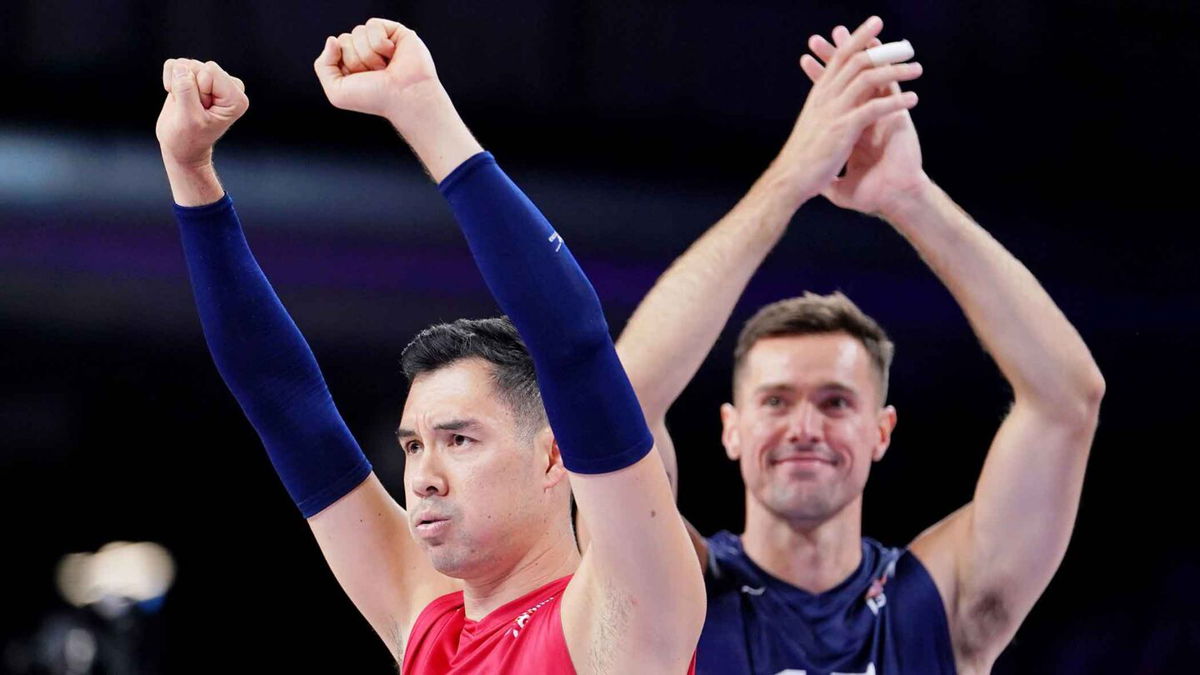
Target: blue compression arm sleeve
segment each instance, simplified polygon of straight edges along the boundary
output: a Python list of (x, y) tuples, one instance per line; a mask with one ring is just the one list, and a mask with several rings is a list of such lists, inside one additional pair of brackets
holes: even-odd
[(271, 461), (294, 502), (306, 518), (315, 515), (365, 481), (372, 468), (338, 413), (312, 352), (256, 262), (248, 246), (229, 196), (213, 204), (197, 207), (174, 207), (181, 232), (184, 252), (205, 337), (218, 370), (262, 440)]
[(484, 152), (471, 157), (446, 177), (439, 187), (450, 204), (486, 282), (503, 311), (510, 317), (532, 354), (545, 407), (567, 469), (577, 473), (606, 473), (630, 466), (646, 455), (654, 444), (637, 399), (618, 358), (596, 293), (564, 243), (541, 213), (498, 166), (490, 153)]

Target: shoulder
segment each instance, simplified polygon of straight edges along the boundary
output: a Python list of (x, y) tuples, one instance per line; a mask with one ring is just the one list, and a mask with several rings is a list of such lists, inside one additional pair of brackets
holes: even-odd
[(910, 549), (895, 549), (898, 555), (894, 563), (892, 577), (889, 585), (894, 593), (903, 593), (906, 598), (919, 599), (930, 604), (930, 610), (936, 608), (938, 614), (945, 618), (945, 608), (944, 601), (938, 587), (929, 571), (919, 558)]
[(464, 603), (462, 591), (456, 591), (439, 597), (430, 602), (419, 614), (407, 636), (399, 634), (395, 636), (398, 650), (403, 653), (406, 662), (428, 642), (437, 640), (447, 623), (457, 620), (461, 622), (464, 617)]
[(456, 591), (436, 598), (427, 605), (420, 613), (414, 625), (414, 629), (423, 623), (435, 620), (439, 617), (461, 610), (464, 606), (463, 591)]
[(895, 561), (893, 574), (884, 587), (887, 597), (887, 603), (891, 608), (889, 621), (898, 640), (905, 645), (906, 653), (923, 654), (941, 664), (944, 670), (936, 672), (953, 672), (955, 660), (949, 621), (944, 601), (937, 585), (922, 561), (908, 549), (896, 549), (899, 554)]
[(903, 597), (911, 609), (905, 609), (906, 613), (910, 613), (913, 603), (936, 605), (939, 615), (946, 616), (943, 605), (942, 596), (924, 563), (910, 549), (898, 548), (884, 545), (869, 537), (863, 537), (863, 554), (873, 562), (870, 577), (894, 601)]
[(721, 531), (704, 539), (706, 558), (704, 562), (704, 577), (706, 586), (710, 593), (715, 589), (732, 582), (745, 575), (745, 555), (739, 537), (727, 531)]
[(737, 567), (746, 557), (739, 537), (728, 531), (721, 531), (704, 539), (707, 553), (706, 572), (720, 577), (722, 570), (732, 567)]

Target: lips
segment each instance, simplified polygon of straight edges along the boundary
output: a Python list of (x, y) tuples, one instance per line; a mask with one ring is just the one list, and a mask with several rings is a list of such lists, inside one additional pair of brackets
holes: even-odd
[(837, 465), (833, 458), (828, 457), (812, 452), (804, 452), (772, 457), (770, 461), (771, 466), (784, 465), (799, 467), (814, 467), (819, 465), (830, 466)]
[(429, 514), (426, 514), (414, 519), (414, 531), (420, 537), (425, 539), (436, 537), (444, 533), (448, 528), (451, 520), (447, 517)]

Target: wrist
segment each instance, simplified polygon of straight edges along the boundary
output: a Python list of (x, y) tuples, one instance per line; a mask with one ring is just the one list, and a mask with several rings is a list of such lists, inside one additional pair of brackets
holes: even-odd
[(429, 129), (445, 118), (449, 112), (454, 110), (448, 94), (438, 79), (434, 79), (399, 88), (390, 95), (381, 113), (406, 140), (429, 133)]
[(902, 230), (910, 228), (927, 219), (926, 214), (937, 207), (938, 201), (944, 197), (942, 190), (922, 171), (919, 178), (910, 186), (897, 192), (886, 204), (881, 205), (878, 215), (896, 228)]
[(793, 213), (809, 200), (820, 194), (821, 190), (809, 176), (789, 162), (778, 158), (766, 169), (752, 190), (765, 192), (778, 200)]
[(164, 153), (164, 163), (174, 202), (181, 206), (194, 207), (213, 203), (219, 200), (224, 194), (211, 159), (211, 150), (206, 161), (181, 161), (167, 157)]
[(160, 147), (161, 153), (165, 168), (169, 173), (173, 172), (182, 174), (187, 173), (197, 173), (212, 170), (213, 164), (213, 148), (210, 146), (200, 153), (186, 157), (179, 157), (171, 153), (164, 147)]
[(439, 183), (463, 162), (483, 149), (466, 126), (440, 82), (433, 81), (429, 87), (423, 87), (418, 90), (406, 89), (403, 98), (397, 98), (384, 115), (414, 151), (435, 182)]

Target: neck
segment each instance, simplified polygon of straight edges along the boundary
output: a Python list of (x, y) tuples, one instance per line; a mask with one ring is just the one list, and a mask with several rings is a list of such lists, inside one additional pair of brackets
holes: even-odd
[(490, 570), (485, 574), (464, 580), (464, 604), (467, 618), (476, 621), (507, 603), (555, 580), (574, 572), (580, 563), (580, 554), (569, 522), (566, 528), (557, 528), (541, 537), (514, 563), (499, 570)]
[(858, 567), (862, 560), (861, 535), (861, 495), (830, 517), (821, 521), (790, 521), (770, 512), (747, 492), (747, 517), (745, 531), (741, 539), (746, 553), (759, 567), (778, 578), (811, 593), (820, 593), (830, 590), (849, 577)]

